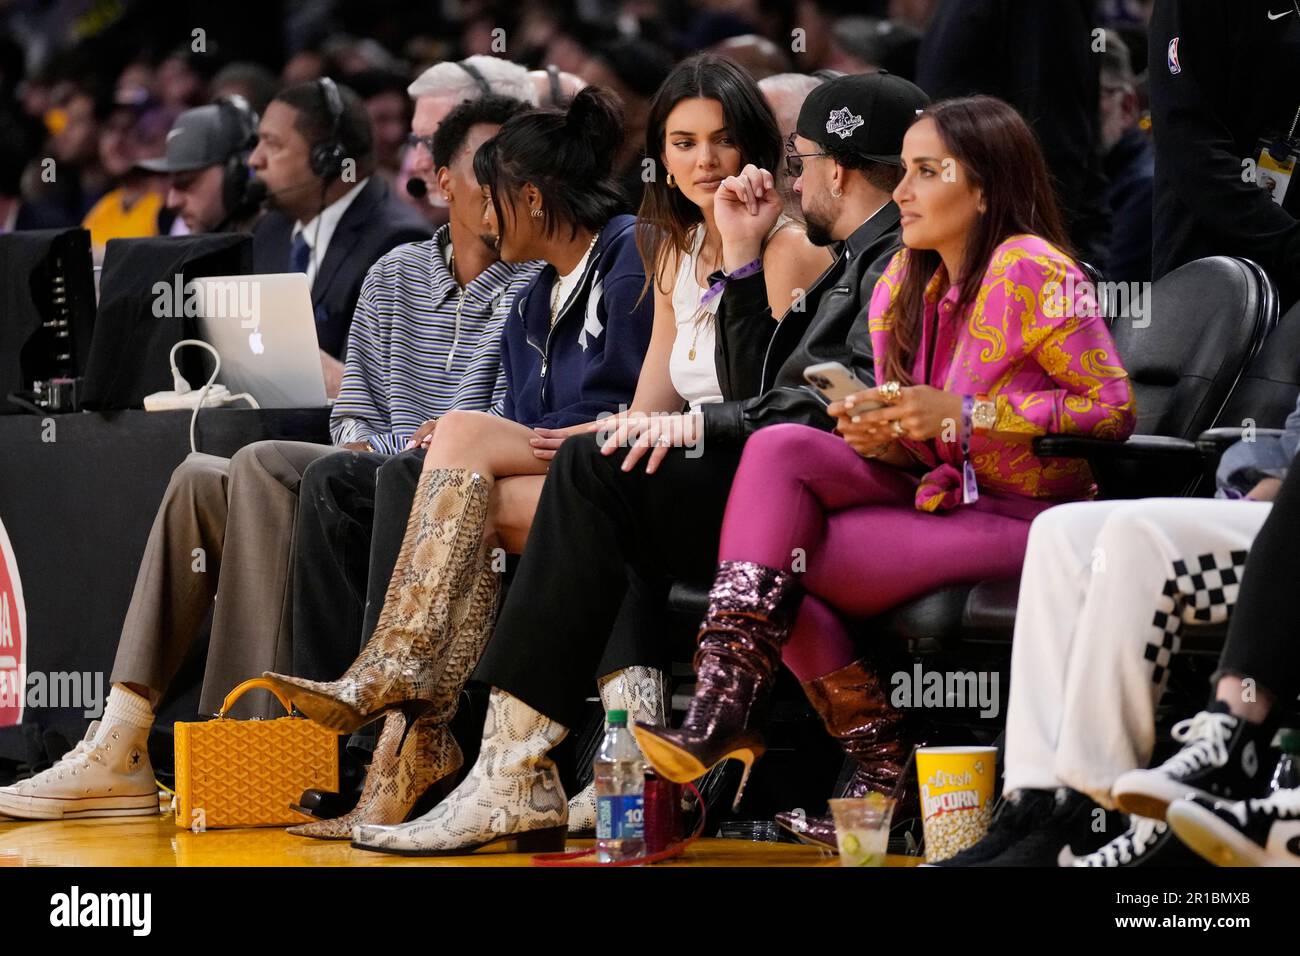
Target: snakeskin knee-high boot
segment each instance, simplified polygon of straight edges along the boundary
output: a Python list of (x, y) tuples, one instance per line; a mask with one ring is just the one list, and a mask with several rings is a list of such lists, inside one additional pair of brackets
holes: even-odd
[(633, 730), (644, 756), (663, 777), (678, 784), (695, 780), (721, 761), (738, 758), (746, 766), (734, 803), (738, 807), (753, 763), (766, 749), (758, 724), (768, 699), (780, 661), (781, 647), (786, 643), (803, 592), (796, 578), (789, 572), (748, 562), (722, 562), (711, 589), (709, 607), (701, 627), (694, 662), (697, 674), (696, 690), (681, 728), (673, 730), (637, 723)]
[[(667, 725), (667, 678), (663, 672), (651, 667), (633, 666), (614, 672), (598, 681), (599, 693), (605, 712), (618, 709), (627, 710), (630, 721), (638, 721), (661, 727)], [(596, 826), (596, 808), (595, 785), (594, 779), (580, 793), (570, 800), (568, 830), (571, 835), (594, 833)]]
[(479, 757), (464, 780), (442, 803), (420, 818), (395, 826), (359, 826), (354, 830), (352, 847), (409, 856), (437, 856), (469, 853), (488, 844), (505, 841), (517, 852), (545, 852), (562, 850), (565, 842), (568, 806), (556, 765), (547, 754), (567, 735), (567, 729), (501, 689), (492, 688)]
[(327, 839), (350, 839), (354, 828), (366, 824), (387, 825), (405, 822), (420, 804), (429, 807), (429, 795), (438, 800), (463, 762), (463, 756), (449, 728), (463, 687), (493, 631), (500, 589), (500, 575), (493, 567), (490, 558), (483, 557), (473, 590), (464, 598), (455, 602), (445, 640), (436, 645), (436, 677), (430, 696), (430, 709), (408, 732), (404, 713), (388, 714), (356, 808), (339, 818), (307, 824), (289, 830), (294, 834)]
[(446, 725), (422, 717), (408, 733), (405, 714), (390, 711), (386, 716), (356, 808), (339, 817), (316, 821), (288, 828), (287, 832), (294, 835), (331, 840), (350, 839), (354, 826), (368, 822), (383, 823), (401, 822), (438, 781), (455, 773), (463, 763), (463, 755)]
[(484, 538), (492, 480), (464, 469), (432, 469), (421, 474), (403, 542), (374, 634), (345, 674), (334, 682), (318, 682), (269, 672), (264, 675), (304, 714), (323, 726), (345, 734), (352, 732), (389, 709), (400, 708), (408, 717), (408, 730), (420, 716), (438, 705), (436, 693), (449, 641), (457, 629), (452, 626), (459, 608), (477, 595), (477, 574), (485, 559), (486, 546)]

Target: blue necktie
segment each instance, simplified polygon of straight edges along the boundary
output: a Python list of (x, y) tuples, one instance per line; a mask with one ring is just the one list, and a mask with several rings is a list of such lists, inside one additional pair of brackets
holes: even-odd
[(311, 247), (306, 240), (303, 233), (299, 232), (293, 239), (290, 256), (291, 270), (306, 273), (309, 265), (311, 254)]

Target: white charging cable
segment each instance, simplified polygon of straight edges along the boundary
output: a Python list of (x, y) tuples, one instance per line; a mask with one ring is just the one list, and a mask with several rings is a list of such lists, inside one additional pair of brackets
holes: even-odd
[[(195, 437), (197, 415), (220, 372), (221, 360), (218, 351), (208, 342), (192, 339), (183, 339), (174, 344), (168, 357), (173, 378), (173, 391), (178, 396), (190, 393), (193, 389), (188, 382), (181, 374), (177, 366), (176, 355), (180, 348), (187, 345), (202, 347), (212, 354), (215, 364), (212, 373), (202, 388), (192, 413), (189, 432), (191, 452), (197, 454), (196, 435)], [(255, 399), (246, 392), (225, 397), (225, 402), (232, 402), (241, 398), (247, 401), (252, 408), (260, 408)]]

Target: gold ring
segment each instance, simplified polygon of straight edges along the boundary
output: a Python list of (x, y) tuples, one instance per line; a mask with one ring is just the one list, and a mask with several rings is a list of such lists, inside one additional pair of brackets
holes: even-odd
[(906, 430), (900, 421), (902, 420), (894, 419), (891, 425), (893, 433), (899, 437), (906, 437)]
[(897, 403), (901, 398), (901, 384), (895, 380), (890, 380), (882, 384), (877, 390), (881, 400), (887, 404), (892, 405)]

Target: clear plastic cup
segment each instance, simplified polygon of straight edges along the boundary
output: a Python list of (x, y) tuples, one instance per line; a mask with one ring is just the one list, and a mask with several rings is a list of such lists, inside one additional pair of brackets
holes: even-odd
[(859, 867), (864, 866), (884, 866), (892, 817), (896, 801), (877, 793), (863, 798), (842, 798), (829, 800), (834, 819), (841, 866)]

